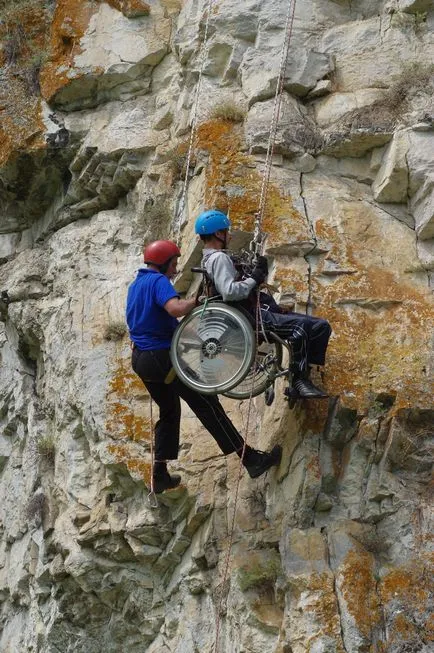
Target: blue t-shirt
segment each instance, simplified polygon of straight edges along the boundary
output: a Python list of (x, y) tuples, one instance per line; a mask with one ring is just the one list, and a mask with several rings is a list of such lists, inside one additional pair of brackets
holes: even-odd
[(143, 268), (139, 270), (136, 278), (128, 290), (126, 310), (126, 317), (131, 339), (140, 350), (148, 350), (169, 349), (173, 334), (178, 324), (178, 320), (170, 315), (164, 308), (165, 303), (175, 297), (180, 297), (166, 276), (152, 269)]

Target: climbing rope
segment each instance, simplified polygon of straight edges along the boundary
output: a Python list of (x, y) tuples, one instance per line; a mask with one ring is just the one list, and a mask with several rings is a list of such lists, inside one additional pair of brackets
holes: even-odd
[(150, 487), (150, 491), (148, 495), (148, 503), (150, 507), (154, 509), (158, 508), (158, 501), (154, 489), (154, 478), (153, 474), (155, 458), (154, 453), (154, 431), (153, 408), (153, 401), (150, 395), (150, 432), (151, 436), (150, 440), (151, 454), (151, 466)]
[(220, 634), (220, 627), (224, 588), (227, 580), (233, 543), (234, 534), (240, 483), (243, 471), (243, 463), (246, 449), (248, 445), (248, 440), (250, 425), (250, 421), (253, 402), (253, 392), (257, 370), (259, 339), (259, 327), (258, 329), (260, 309), (259, 293), (258, 291), (256, 306), (256, 325), (255, 333), (256, 341), (255, 358), (253, 362), (255, 372), (252, 376), (252, 380), (248, 405), (244, 443), (239, 462), (238, 474), (236, 483), (234, 503), (229, 532), (229, 539), (224, 566), (223, 577), (221, 584), (222, 590), (217, 607), (216, 634), (214, 649), (214, 653), (218, 653), (218, 649)]
[(261, 254), (265, 240), (262, 230), (262, 224), (266, 206), (276, 137), (280, 115), (285, 76), (294, 19), (296, 0), (289, 0), (288, 8), (285, 25), (285, 36), (283, 45), (278, 78), (274, 100), (273, 110), (263, 176), (260, 195), (258, 212), (256, 212), (253, 238), (250, 244), (250, 249), (254, 256)]
[[(273, 107), (273, 112), (269, 135), (263, 178), (261, 188), (258, 212), (256, 214), (253, 238), (249, 245), (253, 257), (257, 257), (262, 252), (265, 239), (261, 229), (267, 200), (275, 142), (280, 115), (281, 106), (286, 68), (294, 19), (296, 0), (289, 0), (288, 10), (285, 25), (285, 34)], [(216, 634), (214, 653), (218, 653), (220, 633), (221, 610), (223, 598), (223, 591), (227, 579), (233, 542), (238, 497), (244, 457), (248, 441), (254, 384), (256, 374), (253, 374), (247, 413), (246, 430), (244, 444), (240, 460), (239, 471), (235, 491), (234, 505), (230, 527), (228, 548), (224, 565), (223, 579), (221, 585), (223, 589), (217, 609)], [(258, 291), (256, 310), (256, 351), (254, 364), (256, 370), (259, 344), (259, 329), (263, 329), (262, 317), (260, 310), (260, 300)]]
[(175, 239), (178, 245), (180, 241), (180, 234), (182, 223), (182, 218), (185, 207), (189, 175), (189, 170), (197, 128), (197, 122), (199, 102), (203, 72), (206, 55), (206, 48), (208, 37), (209, 23), (214, 0), (207, 0), (206, 17), (204, 35), (199, 56), (200, 65), (199, 70), (199, 75), (193, 107), (193, 116), (186, 162), (185, 173), (181, 198), (173, 229), (175, 235)]

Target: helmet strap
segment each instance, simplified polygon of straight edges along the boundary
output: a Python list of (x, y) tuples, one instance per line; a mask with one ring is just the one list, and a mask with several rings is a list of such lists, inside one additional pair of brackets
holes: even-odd
[(169, 267), (171, 261), (173, 257), (170, 257), (166, 262), (162, 264), (157, 266), (159, 270), (162, 274), (166, 274), (167, 271)]
[(222, 238), (215, 233), (214, 236), (217, 240), (223, 244), (223, 249), (226, 249), (227, 245), (227, 229), (225, 229), (224, 232), (224, 238)]

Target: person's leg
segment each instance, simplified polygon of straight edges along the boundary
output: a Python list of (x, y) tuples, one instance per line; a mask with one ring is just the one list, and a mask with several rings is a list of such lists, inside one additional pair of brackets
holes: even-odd
[(269, 452), (262, 452), (254, 449), (249, 446), (244, 447), (244, 440), (228, 417), (216, 395), (203, 395), (189, 388), (177, 378), (173, 383), (179, 396), (184, 399), (204, 426), (213, 437), (224, 455), (236, 452), (240, 458), (244, 450), (243, 462), (251, 478), (257, 478), (270, 468), (280, 463), (282, 450), (280, 446), (276, 446)]
[(264, 326), (291, 343), (293, 357), (292, 370), (293, 374), (292, 383), (292, 388), (285, 392), (289, 396), (298, 396), (306, 398), (326, 398), (327, 394), (314, 385), (309, 379), (310, 365), (323, 365), (325, 361), (325, 354), (331, 331), (329, 323), (324, 319), (297, 313), (279, 314), (267, 312), (263, 313)]
[(152, 399), (157, 405), (159, 409), (159, 418), (154, 427), (155, 437), (155, 457), (157, 461), (175, 460), (178, 456), (180, 427), (181, 409), (179, 397), (175, 391), (171, 384), (157, 383), (146, 381), (144, 383)]
[(329, 340), (332, 330), (328, 321), (321, 318), (309, 317), (312, 321), (311, 333), (309, 341), (308, 354), (308, 363), (311, 365), (318, 365), (323, 366), (325, 363), (326, 352)]
[(154, 492), (160, 493), (167, 489), (175, 487), (179, 484), (181, 479), (179, 475), (170, 476), (167, 470), (167, 461), (178, 458), (181, 409), (179, 397), (172, 385), (163, 383), (169, 368), (167, 351), (144, 351), (134, 350), (132, 358), (133, 369), (140, 376), (152, 399), (157, 405), (159, 409), (159, 418), (155, 425), (155, 458), (153, 470), (153, 476)]
[(177, 377), (172, 384), (176, 389), (177, 394), (186, 402), (204, 426), (214, 438), (224, 455), (226, 455), (242, 449), (244, 444), (244, 440), (230, 420), (220, 403), (219, 398), (215, 395), (203, 395), (185, 385)]
[(262, 318), (265, 330), (269, 330), (274, 332), (281, 338), (290, 342), (291, 346), (293, 359), (292, 362), (294, 372), (299, 374), (307, 371), (308, 367), (308, 352), (311, 327), (310, 321), (306, 319), (306, 315), (295, 313), (281, 314), (273, 313), (269, 311), (262, 311)]

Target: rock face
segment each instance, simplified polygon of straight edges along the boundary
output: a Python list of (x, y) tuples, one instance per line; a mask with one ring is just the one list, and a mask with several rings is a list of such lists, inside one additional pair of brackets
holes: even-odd
[[(283, 380), (277, 382), (275, 403), (222, 400), (233, 421), (256, 448), (284, 447), (281, 467), (254, 481), (239, 473), (238, 458), (224, 458), (191, 412), (184, 405), (181, 454), (173, 468), (182, 472), (183, 486), (161, 496), (155, 509), (148, 502), (153, 421), (149, 397), (130, 367), (130, 348), (124, 322), (125, 291), (140, 264), (142, 241), (179, 234), (183, 253), (179, 289), (194, 288), (190, 267), (201, 260), (192, 225), (198, 212), (213, 206), (230, 211), (236, 245), (247, 246), (258, 207), (289, 3), (282, 1), (137, 0), (23, 0), (0, 4), (0, 472), (1, 651), (167, 652), (428, 653), (433, 645), (430, 602), (432, 516), (429, 491), (433, 438), (432, 379), (430, 375), (434, 254), (434, 8), (432, 0), (308, 0), (296, 4), (263, 226), (276, 298), (329, 319), (333, 329), (323, 381), (330, 395), (329, 402), (299, 402), (292, 411), (283, 398)], [(186, 169), (192, 127), (192, 156)]]

